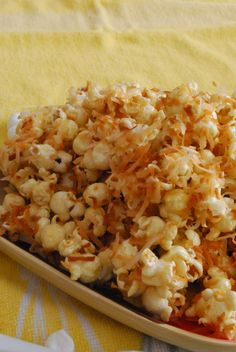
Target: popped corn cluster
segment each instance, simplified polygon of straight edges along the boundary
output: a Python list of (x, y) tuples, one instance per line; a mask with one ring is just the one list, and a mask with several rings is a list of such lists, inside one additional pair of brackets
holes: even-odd
[(172, 91), (164, 91), (157, 88), (143, 89), (137, 84), (115, 84), (103, 90), (89, 82), (83, 89), (71, 89), (67, 103), (63, 106), (43, 107), (33, 112), (23, 113), (13, 119), (9, 129), (9, 138), (0, 151), (0, 169), (8, 186), (0, 211), (1, 234), (11, 239), (19, 238), (29, 243), (41, 253), (59, 252), (62, 266), (70, 273), (72, 280), (79, 280), (84, 283), (105, 283), (120, 290), (125, 298), (134, 301), (166, 322), (184, 317), (208, 326), (231, 340), (236, 334), (236, 230), (236, 97), (221, 93), (213, 94), (199, 91), (196, 82), (178, 87)]

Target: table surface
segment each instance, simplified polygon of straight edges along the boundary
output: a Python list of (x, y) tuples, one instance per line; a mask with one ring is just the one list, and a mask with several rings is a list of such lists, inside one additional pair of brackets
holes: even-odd
[[(0, 142), (6, 137), (6, 120), (12, 112), (40, 105), (62, 104), (66, 99), (68, 88), (72, 86), (83, 86), (87, 80), (94, 81), (104, 86), (115, 81), (127, 81), (138, 82), (145, 86), (157, 86), (168, 89), (192, 80), (197, 81), (202, 89), (214, 91), (213, 80), (217, 83), (220, 89), (232, 92), (236, 87), (236, 68), (235, 64), (236, 52), (236, 2), (228, 0), (207, 1), (203, 0), (108, 0), (90, 0), (86, 1), (66, 0), (55, 1), (49, 0), (0, 0)], [(1, 292), (0, 311), (0, 332), (30, 341), (40, 343), (51, 333), (62, 328), (66, 329), (75, 341), (77, 351), (109, 352), (132, 349), (148, 351), (172, 352), (181, 350), (143, 335), (110, 319), (67, 296), (52, 286), (18, 265), (1, 253), (0, 260), (0, 288)]]

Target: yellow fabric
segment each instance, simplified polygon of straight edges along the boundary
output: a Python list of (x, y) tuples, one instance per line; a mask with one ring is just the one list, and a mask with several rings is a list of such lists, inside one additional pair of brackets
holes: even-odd
[[(169, 88), (190, 80), (196, 80), (202, 89), (214, 90), (212, 81), (218, 82), (230, 93), (236, 86), (236, 2), (232, 0), (197, 1), (157, 0), (91, 0), (87, 1), (57, 0), (0, 0), (0, 141), (4, 141), (6, 129), (6, 120), (12, 112), (39, 105), (59, 104), (65, 101), (69, 86), (83, 86), (87, 80), (95, 81), (102, 85), (115, 81), (136, 81), (147, 86), (158, 86)], [(78, 351), (111, 351), (141, 348), (142, 335), (126, 327), (121, 325), (68, 297), (20, 267), (1, 253), (0, 260), (0, 311), (0, 332), (25, 339), (29, 341), (42, 342), (44, 336), (62, 327), (66, 328), (75, 340)]]

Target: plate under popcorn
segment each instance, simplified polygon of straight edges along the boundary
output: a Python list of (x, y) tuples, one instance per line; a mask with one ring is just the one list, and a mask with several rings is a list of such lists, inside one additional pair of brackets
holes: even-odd
[[(217, 335), (210, 332), (206, 327), (197, 325), (197, 323), (183, 320), (173, 321), (170, 323), (163, 323), (153, 317), (149, 316), (144, 310), (128, 303), (119, 296), (114, 296), (112, 291), (96, 287), (96, 285), (91, 288), (75, 281), (78, 280), (77, 273), (71, 273), (71, 277), (74, 281), (69, 278), (62, 269), (51, 265), (36, 255), (29, 253), (27, 245), (23, 245), (24, 239), (22, 238), (14, 244), (7, 239), (0, 236), (0, 249), (5, 253), (43, 278), (47, 280), (70, 295), (99, 311), (114, 319), (142, 332), (169, 343), (194, 351), (204, 350), (205, 351), (234, 351), (236, 347), (236, 341), (216, 338)], [(8, 133), (10, 139), (14, 136), (19, 119), (19, 114), (17, 113), (11, 118)], [(145, 260), (151, 260), (155, 256), (149, 249), (154, 243), (152, 238), (148, 245), (141, 250), (143, 264), (145, 259), (145, 253), (153, 257)], [(217, 203), (217, 198), (209, 200), (209, 207), (211, 206), (213, 216), (219, 215), (218, 207), (222, 205)], [(125, 117), (122, 122), (123, 128), (132, 130), (135, 126), (134, 120), (127, 121)], [(57, 209), (61, 207), (59, 200), (55, 199), (54, 204), (50, 206), (54, 213), (57, 214)], [(193, 231), (188, 234), (188, 238), (196, 247), (199, 239), (193, 236)], [(217, 133), (214, 121), (209, 124), (212, 134), (210, 142)], [(182, 88), (186, 94), (186, 89), (191, 91), (191, 94), (197, 94), (195, 85)], [(102, 159), (98, 162), (102, 163), (101, 170), (103, 170), (107, 162)], [(201, 139), (199, 143), (207, 143), (208, 136)], [(209, 235), (214, 241), (214, 236), (219, 236), (217, 231)], [(186, 109), (186, 113), (191, 115), (192, 111), (189, 105)], [(80, 146), (73, 145), (74, 150), (78, 155), (81, 151), (76, 151)], [(149, 129), (146, 138), (152, 138), (151, 130)], [(196, 152), (191, 149), (193, 160), (196, 156)], [(212, 120), (217, 119), (216, 114), (212, 114)], [(165, 98), (165, 91), (158, 95)], [(68, 258), (73, 262), (77, 257)], [(160, 119), (164, 118), (163, 113), (160, 113)], [(203, 123), (200, 128), (207, 128)], [(209, 158), (209, 153), (204, 156)], [(162, 248), (168, 250), (167, 246)], [(89, 166), (89, 159), (86, 161)], [(179, 191), (177, 188), (176, 197)], [(163, 187), (168, 187), (166, 183)], [(85, 191), (83, 197), (86, 198)], [(85, 276), (85, 281), (89, 276)], [(160, 215), (165, 218), (166, 215)], [(70, 268), (65, 265), (64, 268)], [(158, 124), (154, 126), (157, 128)], [(46, 240), (45, 245), (48, 244)]]

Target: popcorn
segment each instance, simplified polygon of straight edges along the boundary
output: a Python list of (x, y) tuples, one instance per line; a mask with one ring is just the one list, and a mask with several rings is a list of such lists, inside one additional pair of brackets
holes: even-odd
[(179, 246), (175, 245), (176, 246), (172, 246), (168, 252), (162, 256), (162, 259), (166, 261), (174, 261), (175, 265), (175, 272), (178, 276), (183, 278), (186, 282), (187, 284), (187, 281), (192, 282), (201, 277), (203, 273), (203, 268), (202, 264), (199, 260), (195, 259), (195, 253), (192, 249), (186, 250), (183, 246)]
[(93, 282), (98, 279), (102, 268), (100, 260), (97, 256), (90, 254), (91, 255), (85, 254), (80, 254), (78, 260), (76, 260), (76, 257), (71, 261), (66, 257), (65, 261), (62, 263), (65, 268), (68, 269), (71, 275), (71, 279), (75, 281), (79, 279), (83, 282), (85, 283), (89, 283)]
[(65, 237), (66, 233), (64, 228), (61, 226), (57, 224), (48, 224), (45, 226), (43, 226), (40, 232), (40, 240), (42, 244), (43, 248), (50, 251), (57, 250), (60, 243)]
[(167, 192), (163, 198), (163, 203), (160, 208), (160, 213), (162, 217), (167, 218), (171, 220), (178, 221), (181, 217), (185, 217), (185, 213), (186, 214), (188, 209), (189, 195), (185, 193), (182, 189), (175, 189)]
[(224, 199), (219, 199), (215, 197), (209, 197), (203, 201), (203, 206), (204, 206), (210, 210), (213, 216), (224, 215), (226, 215), (229, 210), (228, 211), (228, 207)]
[(89, 148), (92, 142), (92, 136), (90, 132), (85, 130), (84, 130), (77, 135), (73, 142), (73, 149), (75, 153), (79, 155), (81, 154), (83, 155)]
[(70, 154), (63, 151), (59, 151), (56, 156), (53, 164), (52, 169), (53, 171), (58, 173), (62, 173), (62, 174), (67, 172), (69, 168), (70, 164), (72, 160), (72, 156)]
[(227, 275), (216, 267), (212, 267), (208, 270), (208, 274), (213, 278), (203, 281), (206, 289), (202, 291), (190, 308), (187, 309), (185, 313), (187, 317), (198, 317), (200, 323), (213, 326), (218, 329), (230, 339), (235, 337), (236, 333), (236, 292), (231, 290), (231, 285), (230, 280), (227, 279)]
[(60, 219), (65, 221), (69, 220), (70, 216), (70, 209), (74, 206), (76, 202), (76, 198), (72, 192), (58, 191), (52, 195), (50, 202), (50, 207), (53, 212), (58, 215)]
[(36, 144), (31, 146), (29, 150), (30, 154), (32, 157), (31, 159), (33, 164), (39, 169), (41, 168), (45, 168), (47, 170), (52, 168), (54, 164), (54, 159), (55, 159), (57, 155), (56, 151), (51, 145), (47, 144)]
[(93, 148), (91, 154), (91, 156), (94, 161), (95, 165), (95, 169), (101, 170), (105, 170), (109, 169), (110, 160), (111, 154), (111, 147), (108, 143), (101, 141), (97, 143), (96, 143)]
[(199, 235), (196, 231), (189, 229), (185, 231), (185, 235), (188, 239), (189, 240), (190, 240), (193, 246), (199, 246), (201, 242)]
[[(198, 319), (199, 324), (210, 325), (224, 337), (233, 338), (236, 334), (235, 260), (236, 216), (235, 192), (236, 180), (236, 120), (235, 97), (218, 93), (212, 94), (202, 92), (194, 81), (169, 91), (153, 88), (143, 88), (135, 83), (118, 83), (103, 89), (89, 82), (81, 89), (71, 88), (66, 105), (47, 107), (14, 115), (9, 124), (9, 138), (0, 150), (0, 172), (7, 183), (6, 194), (0, 207), (0, 233), (13, 241), (16, 237), (31, 244), (45, 258), (61, 255), (63, 267), (70, 273), (72, 279), (87, 283), (96, 283), (116, 286), (123, 296), (166, 321), (177, 319), (183, 314), (188, 318)], [(194, 292), (194, 282), (203, 284), (202, 290)]]
[(83, 194), (83, 196), (86, 202), (89, 206), (95, 206), (95, 207), (104, 205), (109, 203), (110, 199), (109, 189), (105, 183), (93, 183), (87, 187)]
[(113, 253), (111, 249), (107, 248), (106, 249), (99, 252), (98, 257), (100, 260), (102, 267), (102, 269), (99, 275), (99, 280), (104, 281), (102, 282), (108, 281), (112, 278), (113, 274), (113, 266), (111, 262), (111, 258)]
[(63, 139), (67, 141), (70, 141), (74, 139), (78, 132), (78, 127), (76, 123), (72, 120), (66, 119), (61, 119), (58, 124), (58, 128), (57, 132), (62, 138)]
[(163, 287), (148, 287), (144, 293), (142, 298), (145, 308), (150, 312), (158, 314), (162, 320), (167, 322), (169, 319), (172, 312), (172, 308), (169, 305), (169, 299), (171, 295), (170, 291), (167, 289)]
[(216, 122), (209, 118), (204, 119), (206, 120), (202, 120), (196, 123), (194, 127), (194, 133), (195, 131), (194, 139), (199, 142), (199, 145), (201, 149), (207, 148), (206, 147), (208, 142), (214, 145), (215, 141), (213, 140), (218, 136), (219, 132), (217, 125), (217, 122)]
[[(95, 249), (94, 245), (90, 242), (86, 240), (81, 237), (76, 229), (75, 229), (66, 234), (64, 239), (59, 243), (58, 248), (60, 255), (67, 257), (73, 254), (74, 253), (78, 253), (82, 250), (86, 253), (95, 253)], [(65, 227), (64, 225), (64, 229), (66, 230)]]
[(84, 213), (85, 215), (85, 210), (86, 210), (85, 206), (82, 201), (77, 201), (70, 212), (71, 217), (74, 218), (83, 217)]
[(160, 244), (163, 249), (168, 250), (170, 249), (178, 233), (178, 228), (176, 225), (169, 223), (168, 222), (163, 230), (164, 235), (162, 239), (161, 240)]
[(170, 261), (170, 262), (160, 259), (159, 259), (153, 254), (151, 250), (147, 249), (145, 250), (144, 250), (141, 257), (141, 261), (142, 261), (144, 265), (142, 269), (142, 280), (146, 285), (157, 286), (161, 286), (159, 287), (165, 286), (170, 284), (173, 279), (174, 275), (174, 269), (175, 265), (174, 261)]
[(10, 211), (13, 206), (24, 206), (25, 204), (25, 202), (24, 198), (15, 193), (8, 193), (10, 194), (6, 194), (3, 200), (3, 205), (2, 203), (3, 209), (4, 207), (6, 211)]
[(41, 206), (50, 204), (49, 203), (51, 198), (52, 192), (51, 184), (49, 182), (43, 181), (42, 182), (38, 182), (33, 186), (32, 193), (32, 200), (37, 204)]
[(136, 246), (131, 245), (129, 242), (129, 240), (125, 240), (119, 245), (117, 250), (111, 261), (116, 270), (117, 269), (118, 269), (125, 265), (128, 260), (137, 254), (138, 251)]
[(14, 138), (16, 134), (16, 129), (20, 119), (21, 119), (21, 116), (19, 112), (14, 112), (16, 113), (13, 113), (10, 117), (8, 121), (7, 127), (8, 131), (7, 134), (8, 132), (8, 138), (11, 139), (9, 138)]
[(84, 221), (87, 227), (88, 228), (92, 226), (93, 228), (93, 232), (96, 237), (99, 237), (103, 235), (106, 231), (106, 227), (104, 219), (105, 217), (105, 213), (104, 209), (100, 207), (98, 208), (96, 208), (90, 207), (86, 209), (84, 216)]
[(164, 228), (165, 227), (165, 223), (161, 218), (157, 216), (148, 217), (142, 216), (138, 221), (139, 228), (137, 232), (133, 235), (136, 237), (141, 237), (145, 236), (149, 237), (154, 236), (161, 232)]

